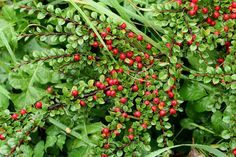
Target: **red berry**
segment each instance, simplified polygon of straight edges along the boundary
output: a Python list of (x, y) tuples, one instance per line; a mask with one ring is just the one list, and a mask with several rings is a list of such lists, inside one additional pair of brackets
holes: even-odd
[(196, 12), (195, 10), (191, 10), (187, 13), (191, 16), (193, 16), (197, 13)]
[(192, 34), (192, 40), (195, 40), (196, 39), (196, 35), (194, 34)]
[[(235, 155), (236, 157), (236, 148), (234, 148), (233, 151), (233, 155)], [(235, 8), (236, 8), (236, 7), (235, 6)]]
[(160, 103), (160, 99), (158, 98), (154, 98), (153, 101), (153, 103), (157, 105), (158, 104)]
[(215, 5), (214, 10), (219, 11), (220, 10), (220, 6), (216, 6)]
[(220, 15), (220, 13), (218, 12), (214, 12), (213, 15), (213, 17), (217, 19)]
[(47, 91), (49, 94), (53, 93), (53, 87), (51, 86), (50, 85), (47, 89)]
[(174, 93), (172, 92), (168, 92), (168, 96), (169, 98), (173, 98), (174, 97)]
[(116, 130), (114, 130), (114, 133), (117, 135), (115, 136), (121, 135), (119, 134), (121, 133)]
[(170, 49), (171, 48), (171, 44), (170, 43), (166, 43), (166, 47)]
[(142, 63), (138, 63), (137, 66), (138, 69), (142, 69), (143, 66)]
[(96, 48), (99, 46), (99, 43), (96, 41), (94, 41), (92, 45), (95, 49)]
[(128, 116), (129, 115), (125, 112), (123, 112), (122, 115), (123, 118), (127, 118)]
[(134, 116), (138, 118), (142, 115), (140, 111), (135, 111), (134, 114)]
[(146, 123), (145, 123), (141, 124), (141, 125), (143, 129), (147, 129), (147, 127), (148, 127)]
[(170, 108), (169, 113), (170, 111), (170, 115), (176, 114), (176, 109), (172, 108)]
[(112, 41), (113, 42), (110, 38), (110, 40), (106, 40), (106, 44), (108, 45), (112, 45)]
[(120, 55), (120, 59), (123, 60), (127, 59), (126, 58), (126, 54), (122, 53)]
[(149, 106), (150, 105), (150, 101), (146, 100), (144, 102), (145, 105)]
[(208, 12), (208, 8), (204, 7), (203, 9), (202, 7), (202, 12), (203, 14), (207, 14)]
[(143, 40), (143, 36), (142, 35), (138, 35), (137, 38), (138, 41), (142, 41)]
[(125, 29), (127, 25), (125, 24), (127, 23), (122, 23), (120, 26), (121, 29)]
[(178, 69), (182, 67), (182, 65), (178, 63), (176, 64), (176, 68), (178, 68)]
[(213, 26), (215, 26), (216, 22), (215, 21), (211, 21), (210, 25)]
[(128, 138), (131, 140), (135, 139), (134, 138), (134, 136), (135, 135), (132, 134), (128, 135)]
[(152, 46), (149, 42), (146, 46), (146, 49), (150, 50), (152, 47)]
[(117, 55), (119, 51), (116, 47), (115, 49), (112, 50), (112, 53), (115, 55)]
[(125, 104), (127, 102), (127, 98), (123, 97), (121, 98), (120, 99), (120, 103)]
[(152, 106), (151, 108), (153, 112), (156, 112), (157, 108), (156, 106)]
[(107, 46), (109, 51), (111, 51), (113, 49), (112, 45), (109, 45)]
[(199, 1), (197, 0), (192, 0), (192, 3), (197, 3)]
[(134, 132), (133, 131), (133, 128), (129, 128), (128, 131), (130, 133)]
[(149, 59), (150, 58), (149, 54), (145, 53), (144, 55), (146, 59)]
[(27, 113), (26, 109), (21, 109), (21, 112), (20, 110), (21, 115), (23, 115)]
[(101, 32), (101, 37), (105, 38), (107, 36), (107, 32)]
[(206, 22), (210, 24), (212, 21), (212, 19), (208, 17), (206, 21), (208, 21)]
[(110, 132), (109, 129), (110, 128), (103, 128), (102, 131), (104, 134), (108, 134)]
[(114, 97), (116, 96), (116, 91), (115, 90), (111, 90), (111, 96)]
[(79, 61), (80, 59), (80, 55), (79, 54), (75, 54), (74, 57), (74, 61)]
[(18, 114), (17, 113), (13, 113), (11, 116), (11, 117), (13, 120), (17, 120), (18, 118)]
[(141, 63), (142, 58), (140, 56), (136, 56), (135, 59), (135, 61), (139, 63), (140, 61)]
[(236, 1), (235, 1), (231, 3), (231, 6), (234, 8), (236, 8)]
[(216, 61), (220, 64), (222, 64), (224, 61), (224, 59), (222, 58), (220, 58)]
[(166, 115), (166, 111), (164, 110), (160, 110), (159, 113), (160, 117), (164, 117)]
[(235, 13), (231, 13), (233, 14), (230, 14), (230, 18), (232, 19), (236, 19), (236, 14)]
[(105, 149), (109, 149), (110, 147), (110, 145), (109, 144), (105, 144), (104, 147)]
[(42, 102), (36, 102), (35, 106), (37, 109), (41, 109), (42, 107)]
[(176, 1), (180, 6), (182, 4), (182, 0), (176, 0)]
[(192, 45), (193, 41), (191, 40), (187, 41), (188, 46), (189, 45)]
[(134, 64), (134, 60), (130, 59), (128, 64), (131, 66)]
[(101, 82), (97, 81), (95, 82), (95, 86), (99, 88), (102, 84)]
[(5, 140), (5, 138), (3, 134), (0, 134), (0, 140), (3, 140), (1, 141)]
[(82, 100), (80, 100), (80, 105), (83, 107), (87, 106), (86, 105), (86, 103)]
[(101, 157), (108, 157), (108, 155), (106, 154), (102, 154)]
[(129, 32), (128, 35), (129, 38), (132, 38), (136, 35), (132, 32)]
[(128, 51), (126, 55), (129, 59), (130, 58), (133, 56), (133, 52), (132, 51)]
[(137, 92), (139, 89), (137, 85), (133, 85), (135, 86), (132, 86), (132, 90), (133, 92)]
[(223, 17), (224, 20), (226, 21), (230, 19), (230, 16), (228, 14), (224, 14)]
[(171, 103), (172, 106), (176, 106), (177, 104), (177, 100), (172, 100)]
[(149, 91), (145, 91), (145, 94), (146, 96), (151, 94), (151, 92)]
[(228, 47), (232, 44), (231, 43), (230, 41), (226, 41), (225, 44), (226, 47)]
[(106, 29), (107, 32), (110, 32), (111, 30), (110, 26), (109, 28), (108, 26)]
[(229, 29), (228, 26), (224, 26), (224, 31), (227, 32), (228, 32)]
[(159, 94), (158, 90), (153, 90), (153, 94), (155, 94), (157, 96)]
[(118, 85), (117, 90), (122, 91), (123, 90), (123, 86), (122, 85)]
[(118, 113), (116, 112), (121, 112), (120, 108), (119, 107), (116, 107), (114, 108), (114, 112)]
[(97, 101), (95, 100), (97, 100), (97, 96), (95, 95), (93, 96), (93, 100)]
[(78, 90), (72, 90), (71, 95), (75, 97), (78, 96)]

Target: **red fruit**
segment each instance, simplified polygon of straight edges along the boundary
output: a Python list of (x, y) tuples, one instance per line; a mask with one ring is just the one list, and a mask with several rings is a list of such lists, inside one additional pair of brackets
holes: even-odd
[(108, 82), (109, 85), (114, 85), (114, 80), (110, 79)]
[(109, 132), (109, 128), (103, 128), (102, 131), (104, 134), (109, 134), (110, 130)]
[(172, 106), (176, 106), (177, 104), (177, 100), (172, 100), (171, 103)]
[(147, 129), (147, 127), (148, 127), (146, 123), (145, 123), (141, 124), (141, 125), (143, 129)]
[(117, 90), (122, 91), (123, 90), (123, 86), (122, 85), (118, 85)]
[(168, 96), (169, 98), (173, 98), (174, 97), (174, 93), (172, 92), (168, 92)]
[(142, 69), (143, 66), (142, 63), (138, 63), (137, 66), (138, 69)]
[(115, 107), (114, 110), (114, 112), (121, 112), (120, 108), (119, 107)]
[(143, 40), (143, 36), (142, 35), (138, 35), (137, 38), (138, 41), (142, 41)]
[(159, 107), (163, 108), (165, 106), (165, 102), (161, 101), (163, 102), (160, 102)]
[(133, 131), (133, 128), (129, 128), (128, 131), (130, 133), (134, 132)]
[(128, 138), (131, 140), (135, 139), (134, 138), (134, 136), (135, 135), (132, 134), (128, 135)]
[(146, 59), (149, 59), (150, 58), (149, 54), (145, 53), (144, 55)]
[[(236, 148), (234, 148), (232, 153), (234, 153), (232, 154), (236, 156)], [(235, 3), (236, 3), (236, 2), (235, 1)]]
[(123, 118), (127, 118), (128, 116), (129, 115), (125, 112), (123, 112), (122, 115)]
[(110, 26), (109, 28), (108, 26), (106, 29), (107, 32), (110, 32), (111, 30)]
[(107, 32), (101, 32), (101, 37), (105, 38), (107, 36)]
[(182, 65), (178, 63), (176, 64), (176, 68), (178, 68), (178, 69), (182, 67)]
[(109, 91), (106, 91), (106, 95), (109, 96), (111, 96), (111, 90), (107, 90)]
[(215, 21), (211, 21), (210, 25), (213, 26), (215, 26), (216, 22)]
[(214, 34), (215, 35), (217, 36), (221, 34), (220, 33), (219, 31), (215, 31)]
[(128, 35), (129, 38), (132, 38), (136, 35), (132, 32), (129, 32)]
[(230, 16), (228, 14), (224, 14), (223, 17), (224, 20), (226, 21), (230, 19)]
[(133, 52), (132, 51), (128, 51), (126, 55), (129, 59), (130, 58), (133, 56)]
[(182, 4), (182, 0), (176, 0), (176, 1), (180, 6)]
[(136, 56), (135, 59), (135, 61), (139, 63), (140, 61), (141, 63), (142, 58), (140, 56)]
[(196, 39), (196, 35), (194, 34), (192, 34), (192, 40), (195, 40)]
[(103, 90), (106, 89), (106, 85), (104, 85), (102, 84), (99, 88)]
[(108, 157), (108, 155), (106, 154), (102, 154), (101, 157)]
[(93, 100), (97, 101), (95, 100), (97, 100), (97, 96), (95, 95), (93, 96)]
[(160, 103), (160, 99), (158, 98), (154, 98), (153, 101), (153, 103), (157, 105), (158, 104)]
[(141, 116), (141, 112), (139, 111), (135, 111), (134, 114), (135, 117), (139, 118)]
[(114, 130), (114, 133), (117, 135), (115, 136), (121, 135), (119, 134), (121, 133), (116, 130)]
[(191, 10), (187, 13), (191, 16), (193, 16), (197, 13), (196, 12), (195, 10)]
[(127, 98), (123, 97), (121, 98), (120, 99), (120, 103), (125, 104), (127, 102)]
[(145, 105), (149, 106), (150, 105), (150, 101), (146, 100), (144, 102)]
[(105, 149), (109, 149), (110, 147), (110, 145), (109, 144), (105, 144), (104, 147)]
[(193, 41), (191, 40), (187, 41), (188, 46), (189, 45), (192, 45)]
[(157, 108), (156, 106), (152, 106), (151, 108), (153, 112), (156, 112)]
[(231, 6), (234, 8), (236, 8), (236, 1), (235, 1), (231, 3)]
[(134, 64), (134, 60), (130, 59), (128, 64), (131, 66)]
[(21, 115), (23, 115), (27, 113), (26, 109), (21, 109), (21, 112), (20, 110)]
[(218, 12), (214, 12), (213, 15), (213, 17), (217, 19), (220, 15), (220, 13)]
[(53, 93), (53, 89), (52, 86), (50, 86), (47, 88), (47, 92), (50, 94)]
[(226, 41), (225, 44), (226, 47), (228, 47), (232, 44), (231, 43), (230, 41)]
[(17, 120), (18, 118), (18, 114), (17, 113), (13, 113), (11, 116), (11, 117), (13, 120)]
[(99, 88), (102, 84), (101, 82), (97, 81), (95, 82), (95, 86)]
[(112, 41), (113, 42), (110, 38), (110, 40), (106, 40), (106, 44), (108, 45), (112, 45)]
[(122, 23), (120, 26), (121, 29), (125, 29), (127, 25), (125, 24), (127, 23)]
[(164, 110), (160, 110), (159, 113), (160, 117), (164, 117), (166, 115), (166, 111)]
[(198, 6), (196, 4), (194, 7), (194, 11), (197, 12), (198, 10)]
[(152, 77), (154, 79), (158, 78), (157, 77), (157, 75), (153, 74)]
[(151, 94), (151, 92), (149, 91), (145, 91), (145, 94), (146, 96)]
[(208, 21), (206, 22), (210, 24), (212, 21), (212, 19), (208, 17), (206, 21)]
[(153, 90), (153, 94), (155, 94), (157, 96), (159, 92), (157, 91), (159, 90)]
[(204, 7), (203, 9), (202, 7), (202, 12), (203, 14), (207, 14), (208, 12), (208, 8)]
[(196, 4), (192, 2), (188, 5), (193, 8), (197, 5)]
[(176, 114), (176, 109), (172, 108), (170, 108), (169, 113), (170, 111), (170, 115)]
[(72, 90), (71, 95), (75, 97), (78, 96), (78, 90)]
[(228, 8), (231, 12), (233, 8), (234, 7), (230, 6)]
[(94, 41), (92, 45), (95, 49), (96, 48), (99, 46), (99, 43), (96, 41)]
[(3, 134), (0, 134), (0, 140), (3, 140), (1, 141), (5, 140), (5, 138)]
[(220, 58), (216, 61), (220, 64), (222, 64), (224, 61), (224, 59), (222, 58)]
[(171, 44), (170, 43), (166, 43), (166, 47), (170, 49), (171, 48)]
[(116, 96), (116, 91), (115, 90), (111, 90), (111, 96), (114, 97)]
[(153, 46), (149, 43), (148, 44), (147, 42), (146, 49), (150, 50), (152, 47)]
[(116, 48), (112, 50), (112, 53), (115, 55), (117, 55), (119, 51), (118, 50), (117, 48)]
[(199, 1), (197, 0), (192, 0), (192, 3), (197, 3)]
[(235, 13), (231, 13), (233, 14), (230, 14), (230, 18), (232, 19), (236, 19), (236, 14)]
[(113, 47), (111, 46), (113, 45), (109, 45), (107, 46), (109, 51), (111, 51)]
[(229, 29), (228, 26), (224, 26), (224, 31), (227, 32), (228, 32)]
[(96, 33), (92, 33), (92, 35), (95, 39), (97, 37)]
[(86, 58), (88, 58), (88, 60), (93, 60), (94, 58), (94, 57), (90, 55)]
[(74, 57), (74, 61), (79, 61), (80, 59), (80, 55), (79, 54), (75, 54)]
[(113, 75), (117, 72), (117, 71), (113, 69), (113, 70), (110, 71), (110, 74)]
[(137, 85), (133, 85), (135, 86), (132, 86), (132, 90), (133, 92), (137, 92), (139, 89)]
[(87, 106), (86, 105), (86, 103), (82, 100), (80, 100), (80, 105), (83, 107)]
[(123, 60), (127, 59), (126, 58), (126, 54), (122, 53), (120, 55), (120, 59)]
[(43, 104), (41, 103), (43, 102), (36, 102), (35, 106), (37, 109), (41, 109)]
[(220, 6), (216, 6), (215, 5), (214, 10), (219, 11), (220, 10)]

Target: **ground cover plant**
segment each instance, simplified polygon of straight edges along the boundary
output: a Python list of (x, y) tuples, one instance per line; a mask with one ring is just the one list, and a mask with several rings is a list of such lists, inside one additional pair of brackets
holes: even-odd
[(9, 1), (0, 1), (0, 110), (0, 156), (40, 157), (47, 156), (91, 157), (98, 156), (105, 157), (128, 156), (132, 157), (145, 156), (149, 157), (160, 156), (176, 156), (203, 157), (207, 156), (230, 157), (236, 156), (236, 34), (236, 2), (229, 0), (124, 0), (55, 0), (37, 0)]

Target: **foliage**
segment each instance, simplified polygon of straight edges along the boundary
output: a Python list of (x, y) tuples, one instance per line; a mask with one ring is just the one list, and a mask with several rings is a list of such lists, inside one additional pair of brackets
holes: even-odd
[[(1, 3), (0, 32), (0, 125), (0, 156), (72, 156), (155, 156), (159, 155), (168, 156), (179, 153), (183, 156), (189, 153), (188, 149), (181, 150), (180, 146), (191, 146), (191, 152), (196, 151), (202, 155), (213, 154), (217, 156), (227, 155), (233, 157), (236, 152), (236, 134), (235, 111), (236, 89), (235, 32), (236, 4), (228, 0), (214, 1), (192, 0), (192, 2), (185, 0), (168, 1), (116, 0), (112, 1), (104, 0), (97, 1), (87, 0), (79, 1), (68, 0), (64, 1), (18, 1)], [(194, 142), (199, 144), (185, 144)]]

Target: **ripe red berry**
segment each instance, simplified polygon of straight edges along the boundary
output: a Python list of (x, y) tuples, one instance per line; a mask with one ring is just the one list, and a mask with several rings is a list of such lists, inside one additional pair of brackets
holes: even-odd
[(157, 107), (156, 106), (152, 106), (151, 108), (153, 112), (156, 112), (157, 111)]
[(0, 134), (0, 140), (3, 140), (1, 141), (5, 140), (5, 138), (3, 134)]
[(122, 53), (120, 55), (120, 59), (123, 60), (127, 59), (126, 58), (126, 54)]
[(229, 29), (228, 26), (224, 26), (224, 31), (227, 32), (228, 32)]
[(187, 13), (191, 16), (193, 16), (197, 13), (196, 12), (195, 10), (191, 10)]
[(195, 40), (197, 36), (194, 34), (192, 34), (192, 40)]
[(108, 26), (106, 29), (107, 32), (110, 32), (111, 30), (110, 26), (109, 28)]
[[(235, 155), (236, 157), (236, 148), (234, 148), (232, 152), (234, 156)], [(236, 8), (236, 7), (235, 6), (235, 8)]]
[(18, 114), (17, 113), (13, 113), (11, 116), (11, 117), (13, 120), (17, 120), (18, 118)]
[(109, 45), (107, 46), (109, 51), (111, 51), (113, 49), (112, 45)]
[(127, 23), (122, 23), (120, 26), (121, 29), (125, 29), (127, 25), (125, 24)]
[(115, 90), (111, 90), (111, 96), (114, 97), (116, 96), (116, 91)]
[(230, 13), (230, 18), (232, 19), (236, 19), (236, 13), (232, 13), (231, 15)]
[(153, 95), (154, 93), (157, 97), (159, 93), (158, 90), (153, 90)]
[(123, 90), (123, 86), (122, 85), (118, 85), (117, 88), (117, 90), (122, 91)]
[(27, 113), (26, 109), (21, 109), (20, 111), (21, 115), (23, 115)]
[(94, 41), (92, 45), (95, 49), (96, 48), (99, 46), (99, 43), (96, 41)]
[(159, 113), (160, 117), (164, 117), (166, 115), (166, 111), (164, 110), (160, 110)]
[(143, 36), (142, 35), (138, 35), (137, 38), (138, 41), (142, 41), (143, 40)]
[(170, 115), (172, 115), (176, 114), (176, 109), (172, 108), (170, 108), (169, 113), (170, 111)]
[(144, 55), (146, 59), (149, 59), (150, 57), (150, 55), (146, 53)]
[(137, 66), (138, 69), (142, 69), (143, 66), (142, 63), (138, 63)]
[(176, 68), (178, 68), (178, 69), (182, 67), (182, 65), (178, 63), (176, 64)]
[(143, 129), (147, 129), (147, 127), (148, 127), (146, 123), (142, 123), (141, 125)]
[(182, 0), (176, 0), (176, 1), (180, 6), (182, 4)]
[(93, 100), (97, 101), (95, 100), (97, 100), (97, 96), (95, 95), (93, 96)]
[(217, 19), (220, 15), (220, 13), (218, 12), (214, 12), (213, 15), (213, 17)]
[(129, 59), (130, 58), (133, 56), (133, 52), (132, 51), (128, 51), (126, 55)]
[(220, 58), (216, 61), (220, 64), (222, 64), (224, 61), (224, 59), (222, 58)]
[(192, 3), (197, 3), (199, 1), (197, 0), (192, 0)]
[(146, 100), (144, 102), (145, 105), (149, 106), (150, 105), (150, 101)]
[(168, 92), (168, 96), (169, 98), (173, 98), (174, 97), (174, 93), (172, 92)]
[(110, 132), (109, 129), (110, 128), (103, 128), (102, 131), (104, 134), (108, 134)]
[(106, 40), (106, 44), (108, 45), (112, 45), (112, 41), (113, 42), (110, 38), (110, 40)]
[(135, 86), (132, 86), (132, 90), (133, 92), (137, 92), (139, 89), (137, 85), (133, 85)]
[(114, 112), (118, 113), (116, 112), (121, 112), (120, 108), (119, 107), (116, 107), (114, 108)]
[(110, 145), (109, 144), (105, 144), (104, 147), (105, 149), (109, 149), (110, 147)]
[(204, 7), (203, 9), (202, 7), (202, 12), (203, 14), (207, 14), (208, 12), (208, 8)]
[(206, 21), (208, 21), (206, 22), (210, 24), (212, 21), (212, 19), (208, 17)]
[(75, 97), (78, 96), (78, 90), (72, 90), (71, 95)]
[(80, 100), (80, 105), (83, 107), (87, 106), (86, 105), (86, 103), (82, 100)]
[(153, 100), (153, 104), (157, 104), (156, 105), (160, 103), (160, 99), (158, 98), (154, 98)]
[(236, 8), (236, 1), (233, 1), (231, 4), (232, 7), (235, 8)]
[(117, 136), (121, 135), (119, 134), (121, 133), (116, 130), (114, 130), (115, 135)]
[(131, 66), (134, 64), (134, 60), (132, 59), (130, 59), (128, 64)]
[(133, 132), (133, 128), (132, 127), (128, 129), (128, 132), (131, 133)]
[(231, 43), (230, 41), (226, 41), (225, 44), (226, 47), (228, 47), (232, 44)]
[(53, 93), (53, 87), (51, 86), (50, 85), (47, 89), (47, 91), (49, 94)]
[(215, 5), (214, 10), (219, 11), (220, 10), (220, 6), (216, 6)]
[(127, 118), (128, 116), (129, 115), (125, 112), (123, 112), (122, 115), (123, 118)]
[(36, 102), (35, 106), (37, 109), (41, 109), (43, 104), (41, 103), (43, 102)]
[(226, 21), (230, 19), (230, 16), (228, 14), (224, 14), (223, 17), (224, 20)]
[(95, 86), (99, 88), (102, 84), (101, 82), (97, 81), (95, 82)]
[(128, 35), (129, 38), (134, 38), (135, 34), (133, 32), (129, 32)]
[(134, 136), (135, 135), (132, 134), (128, 135), (128, 138), (131, 140), (135, 139), (134, 138)]
[(166, 47), (170, 49), (171, 48), (171, 44), (170, 43), (166, 43)]
[(150, 50), (152, 47), (153, 46), (149, 43), (148, 44), (147, 42), (146, 49)]
[(121, 98), (120, 99), (120, 103), (125, 104), (127, 102), (127, 98), (123, 97)]
[(192, 45), (193, 41), (194, 40), (191, 40), (187, 41), (188, 46), (189, 45)]
[(105, 32), (101, 32), (101, 37), (104, 38), (107, 36), (107, 32), (103, 31)]
[(74, 61), (79, 61), (80, 59), (80, 55), (79, 54), (75, 54), (74, 57)]
[(119, 51), (116, 47), (115, 49), (112, 50), (112, 53), (115, 55), (117, 55)]
[(177, 104), (177, 100), (172, 100), (171, 103), (172, 106), (176, 106)]
[(216, 22), (215, 21), (211, 21), (210, 25), (213, 26), (215, 26)]
[(139, 63), (140, 61), (141, 63), (142, 58), (140, 56), (136, 56), (135, 59), (135, 61)]
[(134, 116), (138, 118), (142, 115), (140, 111), (135, 111), (134, 114)]
[(102, 154), (101, 157), (108, 157), (108, 155), (106, 154)]

